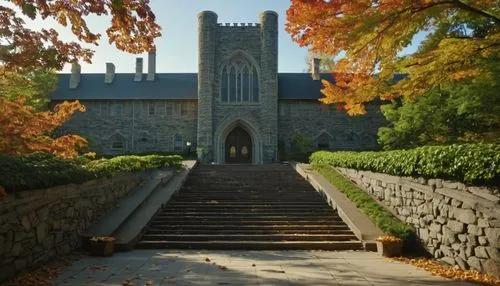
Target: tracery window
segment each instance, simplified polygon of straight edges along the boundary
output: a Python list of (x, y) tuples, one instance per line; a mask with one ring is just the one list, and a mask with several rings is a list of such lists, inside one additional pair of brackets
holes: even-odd
[(221, 75), (221, 93), (220, 98), (222, 102), (227, 102), (234, 103), (245, 102), (250, 103), (259, 101), (259, 84), (258, 75), (256, 67), (246, 60), (240, 59), (236, 60), (233, 60), (223, 67)]

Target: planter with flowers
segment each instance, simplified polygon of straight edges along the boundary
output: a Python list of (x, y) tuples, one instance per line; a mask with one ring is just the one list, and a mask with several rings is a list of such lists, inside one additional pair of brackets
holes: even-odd
[(114, 251), (114, 244), (116, 239), (113, 237), (109, 237), (103, 236), (105, 237), (94, 237), (90, 238), (90, 255), (93, 256), (104, 256), (102, 257), (112, 256)]
[(393, 236), (380, 236), (382, 237), (378, 237), (376, 241), (377, 245), (377, 252), (381, 255), (385, 257), (389, 257), (400, 256), (402, 255), (403, 244), (403, 240), (397, 237)]

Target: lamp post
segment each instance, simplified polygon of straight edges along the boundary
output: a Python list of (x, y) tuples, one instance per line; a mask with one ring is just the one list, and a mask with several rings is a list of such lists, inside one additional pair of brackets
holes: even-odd
[(186, 143), (187, 149), (187, 153), (189, 157), (190, 154), (191, 142), (189, 141), (187, 141)]

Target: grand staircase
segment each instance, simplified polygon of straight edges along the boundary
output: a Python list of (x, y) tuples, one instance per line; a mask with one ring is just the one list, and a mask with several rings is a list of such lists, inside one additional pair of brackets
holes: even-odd
[(277, 165), (200, 165), (195, 168), (180, 191), (172, 196), (164, 208), (148, 224), (136, 248), (227, 249), (246, 249), (271, 250), (292, 249), (353, 250), (362, 249), (362, 244), (338, 215), (314, 189), (313, 187), (289, 166)]

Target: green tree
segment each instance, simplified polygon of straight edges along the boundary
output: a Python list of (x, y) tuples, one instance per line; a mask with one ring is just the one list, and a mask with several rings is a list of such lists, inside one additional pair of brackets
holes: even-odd
[(445, 144), (459, 142), (500, 142), (500, 98), (498, 94), (500, 82), (482, 78), (478, 78), (469, 82), (450, 82), (430, 91), (423, 96), (396, 101), (391, 104), (382, 106), (382, 112), (390, 123), (390, 127), (381, 127), (378, 132), (378, 142), (383, 145), (385, 149), (393, 149), (410, 148), (424, 145)]
[(25, 69), (18, 72), (6, 71), (0, 78), (0, 90), (2, 91), (0, 95), (12, 101), (24, 98), (26, 104), (32, 106), (37, 111), (43, 111), (47, 109), (50, 101), (49, 94), (55, 90), (57, 83), (57, 76), (54, 70), (48, 69), (35, 68), (31, 70)]

